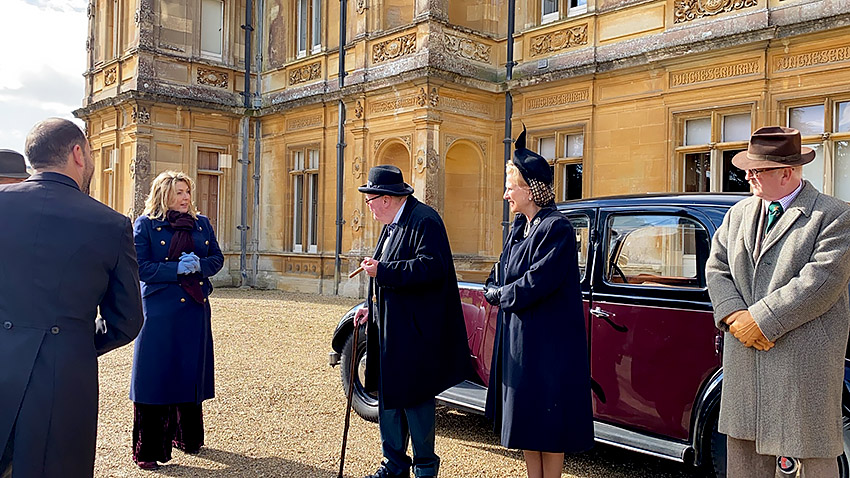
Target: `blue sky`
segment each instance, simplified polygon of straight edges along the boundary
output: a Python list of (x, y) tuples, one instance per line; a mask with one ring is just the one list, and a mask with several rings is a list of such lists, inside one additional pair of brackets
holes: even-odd
[(44, 118), (55, 116), (73, 119), (72, 111), (82, 106), (85, 89), (83, 76), (86, 66), (85, 38), (87, 33), (86, 0), (0, 0), (0, 148), (10, 148), (23, 153), (26, 134), (33, 125)]

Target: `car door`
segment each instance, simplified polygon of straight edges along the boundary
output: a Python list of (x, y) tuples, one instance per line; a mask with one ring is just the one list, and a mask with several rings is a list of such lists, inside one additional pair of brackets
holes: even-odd
[(706, 379), (720, 366), (720, 357), (709, 297), (705, 286), (704, 271), (714, 227), (706, 217), (694, 209), (670, 207), (611, 207), (600, 209), (598, 251), (594, 260), (591, 288), (593, 301), (590, 316), (591, 374), (603, 392), (604, 402), (597, 393), (593, 399), (596, 420), (687, 441), (695, 398)]
[(575, 208), (561, 210), (570, 221), (575, 233), (579, 267), (581, 280), (581, 289), (584, 315), (586, 323), (586, 330), (590, 330), (589, 311), (591, 304), (591, 273), (593, 252), (597, 238), (597, 229), (596, 220), (597, 212), (596, 208)]

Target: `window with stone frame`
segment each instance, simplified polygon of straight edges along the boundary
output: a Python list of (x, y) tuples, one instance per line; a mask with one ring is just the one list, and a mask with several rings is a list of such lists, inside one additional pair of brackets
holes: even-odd
[(536, 136), (538, 153), (550, 162), (553, 172), (556, 201), (561, 201), (582, 198), (584, 143), (584, 133), (582, 128), (576, 128)]
[(785, 117), (786, 125), (800, 131), (803, 145), (813, 149), (817, 155), (813, 161), (803, 166), (803, 177), (820, 191), (832, 195), (845, 201), (850, 201), (850, 94), (840, 96), (801, 100), (781, 104)]
[(570, 17), (586, 13), (587, 11), (587, 0), (540, 0), (539, 6), (540, 10), (539, 16), (541, 25), (556, 21), (563, 17)]
[(297, 52), (297, 57), (303, 57), (309, 54), (320, 53), (322, 46), (321, 38), (322, 30), (322, 5), (321, 0), (295, 0), (296, 4), (296, 22), (295, 29)]
[(117, 164), (117, 150), (110, 145), (101, 148), (100, 156), (102, 161), (101, 184), (102, 189), (100, 193), (101, 202), (106, 205), (114, 209), (116, 207), (115, 200), (115, 171)]
[(733, 165), (732, 160), (735, 154), (746, 149), (752, 130), (752, 105), (737, 107), (677, 114), (674, 119), (677, 131), (677, 147), (675, 152), (680, 166), (678, 189), (685, 192), (749, 192), (750, 188), (744, 172)]
[(196, 207), (200, 213), (208, 217), (212, 226), (214, 231), (218, 232), (219, 203), (221, 180), (224, 173), (220, 168), (220, 151), (200, 149), (198, 152), (198, 166), (196, 182), (196, 190), (193, 195)]
[(292, 248), (293, 252), (317, 253), (318, 236), (319, 150), (313, 146), (291, 150), (292, 169), (290, 171), (292, 186)]
[(223, 51), (224, 2), (221, 0), (201, 0), (201, 51), (202, 55), (219, 59), (222, 57)]

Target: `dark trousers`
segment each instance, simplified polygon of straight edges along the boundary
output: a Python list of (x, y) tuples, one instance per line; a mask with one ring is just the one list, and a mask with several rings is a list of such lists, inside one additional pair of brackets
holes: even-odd
[[(414, 407), (395, 409), (384, 409), (382, 400), (379, 400), (379, 426), (385, 465), (392, 474), (405, 474), (413, 466), (415, 476), (437, 476), (440, 460), (435, 453), (435, 400), (431, 399)], [(412, 442), (413, 454), (413, 461), (407, 455), (408, 442)]]
[(204, 442), (202, 404), (186, 403), (170, 405), (151, 405), (134, 403), (133, 448), (133, 461), (138, 462), (168, 462), (171, 458), (172, 445), (189, 454), (197, 453)]
[(0, 478), (11, 478), (12, 474), (12, 461), (14, 450), (15, 426), (13, 425), (10, 435), (8, 438), (5, 448), (0, 456)]

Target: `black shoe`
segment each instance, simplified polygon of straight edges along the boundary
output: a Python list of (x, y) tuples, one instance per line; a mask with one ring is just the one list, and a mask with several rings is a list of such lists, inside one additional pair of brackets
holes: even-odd
[(390, 473), (386, 466), (382, 465), (374, 474), (368, 475), (363, 478), (410, 478), (409, 470), (404, 473), (400, 474), (394, 474)]

